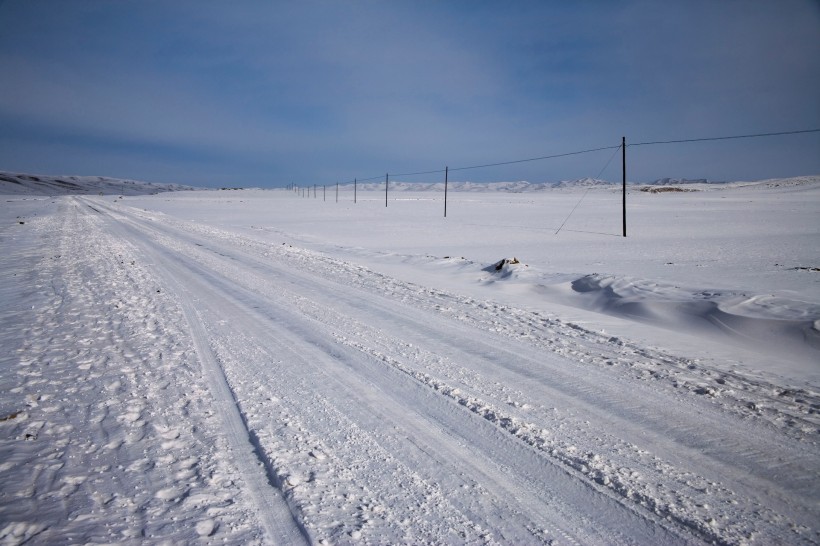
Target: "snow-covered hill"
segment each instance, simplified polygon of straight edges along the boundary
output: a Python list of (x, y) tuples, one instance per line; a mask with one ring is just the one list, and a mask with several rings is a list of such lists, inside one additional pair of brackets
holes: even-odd
[[(158, 183), (98, 176), (84, 176), (25, 174), (0, 171), (0, 194), (14, 195), (148, 195), (164, 192), (203, 189), (191, 186), (169, 183)], [(451, 192), (482, 192), (529, 193), (559, 190), (620, 188), (621, 182), (586, 177), (554, 182), (508, 181), (490, 182), (450, 181), (446, 189)], [(820, 183), (820, 176), (805, 176), (782, 179), (772, 179), (753, 182), (719, 182), (706, 179), (662, 178), (647, 183), (627, 182), (630, 187), (652, 187), (723, 188), (756, 185), (768, 187), (795, 187)], [(397, 180), (389, 180), (389, 192), (445, 192), (445, 182), (416, 182)], [(356, 184), (356, 189), (363, 192), (384, 190), (384, 180)], [(354, 183), (339, 184), (339, 189), (345, 192), (354, 190)], [(314, 186), (308, 183), (304, 188), (312, 190)], [(329, 192), (334, 186), (324, 185)], [(318, 189), (322, 189), (323, 185), (317, 184)]]
[[(604, 180), (589, 178), (551, 182), (507, 181), (485, 183), (466, 181), (450, 181), (447, 186), (447, 191), (464, 192), (503, 192), (514, 193), (537, 192), (560, 188), (599, 186), (611, 186), (613, 183)], [(410, 191), (415, 192), (434, 191), (443, 192), (445, 188), (444, 182), (416, 182), (398, 181), (389, 180), (389, 191)], [(376, 191), (384, 189), (384, 180), (377, 182), (369, 182), (356, 184), (358, 189), (364, 191)], [(339, 187), (349, 191), (353, 188), (354, 184), (344, 184)]]
[[(540, 192), (559, 189), (619, 188), (622, 181), (610, 181), (593, 178), (581, 178), (554, 182), (505, 181), (485, 183), (466, 181), (450, 181), (446, 190), (456, 192), (498, 192), (517, 193)], [(629, 187), (662, 187), (662, 186), (695, 188), (699, 187), (728, 188), (740, 185), (745, 186), (757, 184), (776, 185), (798, 185), (820, 183), (820, 176), (805, 176), (782, 179), (775, 179), (752, 182), (733, 182), (715, 181), (706, 179), (662, 178), (649, 182), (628, 182)], [(389, 180), (389, 192), (443, 192), (445, 188), (444, 182), (411, 182), (399, 180)], [(384, 191), (384, 180), (356, 184), (359, 191)], [(341, 190), (353, 191), (354, 183), (339, 185)]]
[(0, 172), (0, 194), (13, 195), (145, 195), (171, 191), (192, 190), (193, 187), (176, 184), (147, 182), (98, 176), (64, 176), (38, 175)]

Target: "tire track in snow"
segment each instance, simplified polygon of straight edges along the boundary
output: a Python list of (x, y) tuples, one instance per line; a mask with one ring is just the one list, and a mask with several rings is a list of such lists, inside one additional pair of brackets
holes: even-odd
[[(362, 408), (353, 412), (361, 430), (382, 430), (386, 419), (412, 444), (429, 458), (431, 453), (438, 453), (433, 464), (416, 456), (389, 434), (379, 434), (375, 442), (393, 446), (387, 455), (399, 458), (412, 476), (414, 467), (423, 468), (420, 487), (434, 487), (437, 509), (446, 512), (445, 505), (452, 503), (481, 523), (494, 522), (498, 527), (483, 530), (485, 542), (494, 543), (489, 537), (496, 532), (499, 543), (530, 543), (535, 537), (539, 542), (558, 537), (558, 543), (604, 543), (620, 537), (615, 543), (630, 543), (633, 536), (673, 538), (658, 523), (627, 510), (557, 466), (545, 464), (526, 445), (510, 444), (511, 437), (501, 433), (486, 420), (471, 418), (465, 423), (463, 408), (431, 393), (425, 388), (384, 366), (379, 359), (362, 360), (360, 354), (335, 343), (332, 336), (312, 333), (318, 323), (295, 312), (291, 298), (278, 302), (267, 299), (266, 303), (278, 307), (276, 318), (260, 316), (258, 294), (244, 293), (231, 279), (156, 246), (149, 250), (157, 267), (180, 279), (188, 279), (186, 300), (197, 300), (198, 309), (210, 309), (213, 315), (230, 317), (232, 333), (222, 335), (229, 338), (243, 331), (253, 332), (251, 339), (277, 354), (289, 354), (293, 367), (312, 369), (322, 377), (309, 388), (322, 394), (336, 406), (341, 389), (348, 393), (346, 404), (357, 404)], [(410, 538), (410, 542), (440, 540), (448, 530), (475, 527), (469, 519), (462, 522), (456, 520), (433, 535)], [(416, 398), (411, 396), (409, 406), (400, 402), (410, 388), (424, 397), (424, 415), (416, 414)], [(465, 478), (453, 480), (452, 476), (468, 476), (469, 487), (463, 494), (460, 485)], [(198, 331), (195, 336), (204, 343), (215, 336)], [(146, 246), (151, 245), (134, 232), (129, 238)], [(279, 381), (280, 377), (263, 373), (263, 368), (255, 367), (269, 381)], [(557, 497), (551, 496), (555, 481), (563, 484)], [(492, 458), (482, 462), (484, 450), (493, 452)], [(505, 520), (522, 522), (520, 530)], [(487, 446), (487, 435), (491, 436), (495, 445)], [(473, 451), (461, 446), (466, 442), (474, 446)], [(424, 522), (413, 519), (412, 525), (423, 526)], [(288, 324), (287, 329), (281, 329), (282, 320)]]
[[(299, 250), (288, 253), (276, 252), (276, 249), (271, 249), (272, 254), (281, 258), (288, 255), (292, 257), (301, 258), (301, 265), (307, 265), (308, 270), (313, 266), (317, 271), (309, 272), (313, 275), (308, 282), (303, 277), (296, 274), (287, 266), (277, 265), (275, 268), (270, 262), (265, 263), (258, 257), (254, 257), (247, 253), (243, 253), (234, 249), (229, 250), (224, 246), (220, 258), (224, 263), (220, 267), (225, 268), (231, 265), (238, 268), (240, 272), (244, 271), (246, 276), (251, 273), (256, 275), (269, 276), (274, 275), (281, 280), (286, 279), (294, 287), (299, 287), (299, 290), (302, 294), (311, 289), (316, 289), (315, 285), (318, 281), (322, 285), (322, 271), (329, 273), (330, 269), (323, 270), (323, 261), (332, 261), (325, 258), (319, 257), (314, 257), (317, 261), (310, 262), (311, 256), (299, 256)], [(402, 328), (406, 331), (415, 332), (422, 332), (426, 330), (420, 327), (425, 317), (416, 313), (411, 312), (405, 313), (405, 317), (392, 325), (388, 330), (395, 331)], [(506, 351), (508, 355), (517, 355), (515, 359), (520, 359), (520, 350), (512, 345), (498, 352), (505, 344), (499, 345), (494, 341), (492, 344), (473, 352), (473, 356), (488, 355), (491, 350), (496, 352), (492, 360), (501, 361), (505, 360), (500, 356)], [(332, 283), (326, 281), (322, 289), (325, 299), (329, 298), (334, 301), (333, 307), (336, 308), (337, 304), (341, 304), (345, 313), (349, 313), (351, 309), (355, 309), (355, 303), (350, 301), (345, 301), (345, 297), (344, 286), (341, 287), (342, 291), (342, 296), (330, 296), (330, 289), (333, 288)], [(729, 454), (742, 455), (744, 451), (749, 454), (747, 456), (752, 460), (760, 460), (760, 451), (754, 449), (748, 441), (743, 443), (728, 445), (724, 451)], [(576, 382), (573, 387), (577, 395), (581, 395), (581, 398), (594, 398), (595, 392), (595, 385), (590, 383)], [(603, 407), (620, 406), (622, 410), (626, 408), (631, 411), (638, 406), (624, 405), (623, 395), (615, 398), (607, 399), (603, 399)], [(385, 303), (379, 315), (382, 319), (388, 317), (394, 317), (401, 313), (397, 306)], [(192, 253), (190, 248), (184, 251), (197, 260), (204, 260), (204, 263), (209, 263), (209, 268), (216, 267), (213, 262), (209, 262), (205, 251), (201, 249), (192, 249), (197, 252)], [(376, 346), (371, 343), (378, 338), (371, 335), (367, 344), (357, 347), (358, 349), (371, 354), (371, 356), (378, 356), (378, 350), (374, 350)], [(668, 516), (674, 515), (674, 506), (652, 506), (650, 502), (648, 508)], [(689, 428), (682, 426), (677, 426), (676, 430), (679, 436), (685, 436), (691, 432), (698, 432), (697, 427), (693, 426)], [(723, 541), (722, 537), (721, 532), (726, 532), (718, 529), (710, 533), (708, 527), (701, 531), (712, 537), (712, 540)], [(370, 310), (377, 299), (371, 298), (367, 298), (366, 307), (358, 313), (360, 317), (363, 310)], [(395, 354), (395, 349), (389, 349), (389, 344), (385, 344), (386, 355)], [(331, 326), (340, 324), (338, 318), (331, 318), (328, 323)], [(715, 484), (705, 484), (697, 487), (714, 488)], [(208, 241), (202, 240), (202, 243), (191, 243), (197, 244), (204, 249), (203, 244), (208, 245)], [(695, 450), (704, 448), (708, 443), (703, 446), (699, 446), (695, 444), (692, 446)], [(450, 388), (445, 382), (441, 390), (443, 391)], [(394, 363), (402, 363), (403, 359), (393, 359)], [(321, 321), (320, 317), (314, 313), (313, 319)], [(363, 275), (368, 274), (364, 269), (358, 268)], [(339, 262), (337, 266), (344, 268), (346, 264)], [(222, 235), (213, 230), (212, 235), (220, 236)], [(290, 301), (296, 304), (297, 300), (291, 299)], [(252, 264), (252, 270), (246, 269)], [(429, 337), (428, 333), (421, 337)], [(702, 407), (696, 411), (704, 411)], [(178, 252), (184, 249), (176, 248)], [(395, 290), (401, 295), (401, 290)], [(355, 312), (354, 314), (348, 316), (358, 316)], [(590, 466), (594, 466), (594, 461), (592, 461)], [(800, 476), (795, 476), (798, 481)], [(177, 243), (181, 243), (176, 237)], [(656, 405), (659, 409), (663, 407)], [(769, 495), (770, 491), (764, 494)], [(243, 270), (239, 267), (247, 268)], [(566, 383), (566, 385), (571, 385), (571, 383)], [(454, 333), (451, 329), (450, 334)], [(509, 340), (507, 343), (513, 343)], [(423, 376), (419, 378), (424, 380)], [(745, 525), (749, 522), (743, 522)], [(440, 353), (437, 349), (435, 352)], [(493, 412), (496, 413), (504, 413), (502, 412)], [(742, 448), (745, 444), (746, 448)], [(730, 535), (736, 537), (738, 535)], [(266, 298), (269, 295), (265, 294)], [(696, 477), (693, 474), (692, 478)], [(638, 422), (641, 422), (639, 418)]]
[[(722, 501), (737, 503), (738, 493), (721, 484), (727, 472), (743, 482), (737, 470), (718, 463), (713, 471), (712, 481), (704, 480), (688, 471), (682, 470), (614, 437), (606, 438), (607, 445), (627, 453), (634, 452), (645, 462), (630, 471), (634, 474), (637, 469), (642, 475), (640, 481), (626, 480), (622, 470), (616, 472), (617, 464), (607, 459), (606, 449), (587, 438), (586, 446), (598, 446), (591, 452), (576, 448), (571, 441), (557, 441), (552, 434), (543, 434), (540, 428), (514, 416), (508, 405), (489, 403), (481, 398), (467, 394), (424, 372), (416, 372), (389, 355), (398, 353), (386, 345), (390, 335), (381, 329), (365, 336), (366, 343), (354, 342), (344, 337), (342, 341), (393, 366), (509, 432), (526, 443), (537, 447), (568, 468), (581, 473), (581, 477), (612, 490), (654, 513), (677, 521), (686, 528), (696, 531), (711, 541), (724, 542), (723, 536), (736, 536), (740, 528), (732, 529), (736, 522), (748, 525), (748, 519), (735, 509), (721, 507)], [(552, 380), (561, 375), (561, 389), (551, 391), (550, 400), (563, 400), (571, 406), (582, 400), (591, 401), (597, 420), (610, 423), (620, 435), (632, 428), (634, 435), (645, 435), (649, 429), (634, 425), (633, 421), (658, 428), (658, 421), (675, 418), (674, 411), (649, 419), (645, 413), (647, 404), (661, 411), (662, 403), (628, 405), (633, 393), (599, 393), (600, 383), (593, 384), (579, 381), (556, 369), (551, 369)], [(451, 331), (448, 344), (464, 347), (473, 344), (469, 351), (473, 365), (487, 354), (493, 354), (492, 363), (528, 362), (528, 358), (515, 349), (497, 343), (485, 346), (486, 341), (471, 339), (468, 333), (463, 338)], [(436, 346), (436, 333), (429, 326), (406, 319), (387, 327), (387, 331), (401, 331), (405, 337), (412, 331), (426, 332), (418, 342)], [(720, 430), (719, 422), (711, 427), (706, 423), (710, 416), (703, 415), (700, 425), (688, 426), (670, 423), (665, 432), (675, 431), (676, 437), (701, 436), (703, 428)], [(673, 490), (666, 492), (641, 484), (651, 478), (645, 474), (655, 474), (656, 478), (675, 485)], [(704, 440), (702, 444), (689, 447), (681, 444), (672, 447), (678, 452), (696, 455), (713, 448)], [(774, 456), (746, 442), (741, 446), (748, 450), (749, 460), (768, 459)], [(713, 440), (721, 443), (724, 452), (743, 459), (744, 452), (721, 438)], [(752, 504), (749, 508), (760, 512), (760, 516), (774, 521), (783, 516), (769, 511), (761, 505)], [(300, 293), (308, 291), (318, 280), (296, 282)], [(533, 361), (529, 370), (523, 366), (517, 371), (530, 380), (536, 378), (529, 372), (538, 366)], [(618, 408), (629, 417), (609, 415), (597, 408)], [(753, 488), (760, 482), (750, 482), (745, 491), (750, 499), (759, 496)], [(582, 435), (583, 423), (570, 424), (577, 441)], [(503, 381), (508, 384), (520, 381), (520, 377), (502, 375)], [(686, 492), (691, 498), (679, 508), (680, 492)], [(389, 315), (389, 311), (379, 312), (380, 321)], [(342, 317), (330, 320), (329, 324), (338, 325)], [(678, 461), (674, 453), (664, 452), (666, 456)], [(660, 439), (653, 446), (660, 449), (660, 443), (669, 441)], [(446, 347), (438, 354), (454, 352)], [(279, 271), (278, 276), (287, 278), (289, 274)], [(359, 325), (358, 336), (362, 335), (363, 326)], [(717, 514), (724, 514), (720, 520), (713, 518)], [(765, 472), (766, 468), (758, 468), (757, 473)], [(769, 487), (776, 490), (776, 484), (769, 483)], [(719, 520), (723, 529), (715, 527)], [(708, 510), (710, 503), (715, 509)]]
[[(180, 296), (179, 301), (206, 380), (217, 412), (221, 417), (232, 454), (232, 458), (240, 472), (257, 509), (257, 514), (270, 540), (277, 544), (297, 544), (310, 542), (307, 531), (294, 517), (281, 493), (282, 484), (277, 482), (276, 475), (268, 469), (238, 409), (233, 394), (209, 345), (208, 339), (196, 310), (190, 303), (192, 298), (187, 288), (176, 279), (185, 277), (185, 271), (163, 257), (152, 247), (139, 237), (135, 237), (123, 230), (120, 223), (113, 221), (108, 226), (140, 248), (153, 263), (156, 272), (174, 292)], [(104, 214), (100, 210), (94, 209), (97, 213)]]
[[(214, 401), (214, 405), (223, 420), (233, 453), (233, 458), (247, 484), (247, 489), (254, 500), (261, 521), (270, 539), (277, 544), (310, 543), (310, 538), (308, 532), (293, 515), (281, 493), (283, 485), (267, 462), (257, 441), (238, 410), (236, 401), (219, 364), (210, 347), (207, 336), (197, 312), (191, 304), (189, 297), (183, 296), (180, 301), (198, 355)], [(173, 280), (174, 276), (166, 266), (155, 263), (161, 272), (164, 268), (169, 274), (165, 279), (175, 290), (178, 294), (183, 295), (187, 290)], [(259, 462), (264, 469), (264, 473), (259, 472)]]
[[(245, 365), (253, 371), (254, 380), (269, 384), (275, 381), (281, 385), (276, 391), (279, 397), (291, 379), (285, 379), (285, 373), (297, 380), (309, 380), (309, 391), (290, 403), (300, 406), (302, 417), (298, 428), (303, 435), (313, 431), (314, 440), (297, 439), (297, 444), (308, 446), (321, 443), (331, 452), (327, 455), (343, 466), (360, 464), (358, 456), (342, 456), (345, 446), (328, 442), (320, 424), (305, 415), (332, 414), (333, 427), (360, 431), (351, 435), (354, 450), (365, 450), (364, 457), (390, 461), (384, 465), (392, 476), (369, 473), (367, 481), (378, 480), (377, 485), (364, 486), (365, 496), (380, 499), (384, 489), (402, 488), (403, 479), (418, 482), (408, 492), (422, 488), (441, 522), (453, 520), (448, 527), (470, 529), (476, 521), (489, 528), (484, 539), (490, 542), (491, 535), (506, 543), (530, 542), (548, 529), (547, 536), (563, 536), (562, 542), (578, 543), (552, 523), (550, 517), (564, 523), (572, 517), (559, 502), (548, 502), (531, 493), (516, 477), (499, 475), (494, 464), (484, 461), (481, 453), (470, 453), (464, 444), (486, 441), (483, 435), (463, 439), (463, 421), (447, 406), (424, 390), (383, 368), (377, 360), (366, 362), (358, 355), (334, 344), (331, 336), (316, 333), (316, 324), (304, 323), (288, 313), (286, 329), (278, 324), (284, 309), (278, 309), (272, 317), (269, 305), (264, 312), (252, 310), (253, 302), (235, 299), (218, 298), (207, 305), (232, 318), (229, 332), (214, 326), (211, 339), (235, 337), (241, 330), (246, 336), (243, 345), (257, 345), (262, 357), (253, 358)], [(312, 464), (299, 466), (288, 460), (281, 470), (283, 474), (311, 475)], [(523, 520), (515, 511), (524, 511), (531, 522), (520, 527), (531, 530), (523, 534), (499, 516), (506, 513), (512, 521)], [(514, 467), (512, 452), (519, 457), (532, 457), (518, 449), (507, 454), (506, 466)], [(224, 365), (233, 369), (240, 363), (231, 360), (232, 349), (225, 349)], [(272, 370), (262, 363), (272, 360), (288, 364)], [(430, 535), (444, 541), (448, 530), (443, 528)], [(437, 407), (417, 412), (418, 402)], [(548, 488), (546, 476), (539, 476), (532, 479)], [(388, 517), (399, 512), (395, 505), (386, 507)], [(574, 529), (589, 543), (593, 535)], [(449, 493), (467, 487), (468, 496)], [(317, 510), (307, 501), (302, 504), (305, 511)], [(371, 536), (380, 536), (385, 530), (370, 529)], [(412, 528), (401, 540), (413, 541)], [(308, 450), (297, 445), (289, 447), (298, 452)], [(465, 514), (469, 518), (461, 522), (457, 512)], [(484, 424), (477, 420), (472, 427), (482, 428)], [(422, 526), (422, 522), (415, 520), (409, 526)], [(342, 402), (344, 413), (337, 411)], [(553, 513), (562, 509), (560, 518)], [(318, 401), (307, 402), (314, 395)], [(395, 482), (396, 475), (405, 477)], [(364, 430), (369, 438), (361, 437)]]
[[(607, 448), (593, 449), (593, 460), (588, 460), (583, 453), (576, 454), (570, 442), (555, 452), (556, 442), (529, 440), (548, 446), (553, 457), (584, 475), (590, 481), (614, 490), (655, 513), (672, 518), (714, 540), (724, 535), (739, 536), (743, 527), (750, 524), (749, 511), (761, 512), (757, 517), (777, 528), (784, 515), (797, 508), (789, 495), (800, 491), (802, 496), (812, 496), (811, 480), (804, 479), (812, 464), (812, 456), (799, 446), (786, 462), (778, 460), (777, 465), (785, 469), (778, 481), (789, 482), (788, 490), (768, 476), (774, 460), (786, 453), (764, 435), (754, 435), (749, 439), (735, 433), (729, 439), (724, 431), (727, 424), (724, 417), (713, 416), (707, 407), (684, 400), (669, 405), (667, 395), (656, 395), (648, 385), (620, 381), (610, 391), (612, 377), (589, 378), (600, 375), (593, 369), (575, 370), (585, 375), (576, 377), (556, 366), (538, 373), (539, 361), (518, 343), (506, 338), (475, 338), (475, 330), (450, 326), (446, 343), (433, 326), (425, 323), (425, 315), (378, 298), (350, 294), (337, 282), (328, 280), (319, 273), (323, 261), (333, 261), (318, 255), (314, 261), (297, 249), (284, 252), (295, 260), (288, 266), (275, 266), (236, 251), (224, 249), (217, 255), (228, 267), (255, 263), (256, 275), (286, 281), (299, 293), (309, 293), (320, 288), (333, 299), (333, 308), (343, 308), (349, 316), (363, 316), (377, 309), (382, 331), (371, 335), (369, 345), (357, 345), (362, 351), (378, 356), (379, 339), (389, 338), (385, 331), (401, 331), (406, 339), (421, 331), (414, 340), (441, 355), (456, 354), (452, 362), (463, 361), (465, 351), (473, 365), (491, 355), (486, 371), (494, 367), (511, 371), (498, 377), (507, 385), (535, 379), (547, 385), (553, 384), (548, 397), (572, 406), (586, 400), (585, 411), (594, 413), (596, 422), (608, 423), (621, 436), (630, 430), (636, 445), (621, 445), (620, 451), (637, 453), (639, 460), (647, 458), (643, 448), (653, 455), (633, 469), (643, 474), (655, 474), (660, 481), (676, 482), (674, 490), (646, 489), (646, 475), (636, 482), (614, 472), (618, 465), (600, 457)], [(493, 405), (480, 400), (468, 402), (469, 396), (459, 400), (497, 422), (510, 422), (514, 429), (519, 421), (504, 417), (503, 405), (495, 404), (495, 410), (482, 409)], [(690, 456), (700, 460), (695, 471), (677, 467)], [(358, 267), (352, 267), (356, 275), (370, 275), (385, 283), (392, 281)], [(414, 297), (397, 283), (389, 289), (399, 297)], [(447, 383), (434, 379), (429, 383), (443, 392), (453, 392)], [(343, 278), (348, 264), (339, 262), (334, 277)], [(599, 430), (609, 446), (618, 445), (618, 439)], [(812, 522), (812, 510), (806, 507), (800, 518), (805, 522)], [(699, 414), (696, 420), (681, 420), (681, 412)], [(576, 423), (574, 435), (579, 436), (589, 423)], [(738, 511), (737, 501), (742, 495), (747, 516)], [(205, 252), (209, 242), (202, 239), (196, 252)], [(690, 498), (681, 506), (680, 491), (686, 491)], [(709, 498), (719, 493), (727, 505)], [(710, 479), (704, 481), (699, 475), (708, 468)], [(590, 447), (601, 443), (593, 437), (587, 440)], [(658, 430), (653, 443), (646, 433)], [(234, 278), (241, 278), (237, 270), (225, 275)], [(309, 277), (298, 273), (306, 270), (314, 274)], [(781, 513), (763, 508), (767, 504)], [(746, 479), (745, 472), (750, 472), (754, 479)], [(615, 408), (619, 415), (607, 414)], [(291, 267), (294, 262), (306, 267)], [(427, 380), (424, 373), (416, 378)], [(749, 501), (759, 498), (762, 504)], [(716, 512), (724, 517), (715, 519)], [(639, 397), (633, 389), (642, 391)]]
[[(529, 483), (518, 482), (515, 486), (495, 481), (497, 489), (510, 491), (509, 496), (526, 498), (527, 491), (552, 491), (555, 483), (562, 483), (557, 499), (546, 503), (544, 497), (534, 503), (521, 501), (519, 506), (540, 505), (542, 510), (549, 510), (549, 505), (559, 503), (562, 497), (569, 505), (564, 507), (560, 518), (554, 518), (557, 522), (573, 519), (572, 513), (587, 514), (580, 519), (591, 519), (584, 524), (576, 523), (573, 532), (584, 538), (582, 542), (608, 541), (624, 532), (619, 541), (630, 542), (625, 536), (644, 536), (644, 540), (657, 539), (659, 532), (668, 541), (681, 541), (682, 537), (672, 539), (666, 524), (653, 513), (635, 512), (632, 505), (620, 503), (606, 491), (583, 479), (573, 470), (567, 474), (567, 467), (536, 455), (531, 450), (532, 446), (514, 435), (503, 433), (497, 439), (508, 446), (504, 448), (485, 446), (479, 451), (492, 451), (496, 465), (503, 460), (503, 468), (515, 469), (515, 475), (526, 476)], [(440, 424), (450, 421), (450, 434), (473, 443), (487, 440), (480, 437), (465, 438), (477, 427), (495, 436), (498, 432), (498, 420), (488, 420), (484, 414), (464, 422), (463, 410), (477, 413), (458, 400), (440, 396), (438, 390), (401, 371), (397, 377), (392, 366), (384, 366), (384, 358), (377, 357), (362, 361), (360, 348), (350, 347), (356, 351), (343, 357), (349, 368), (331, 376), (347, 378), (348, 389), (361, 397), (368, 391), (383, 390), (395, 385), (407, 384), (407, 379), (413, 379), (404, 389), (411, 388), (415, 382), (436, 395), (426, 398), (428, 407), (438, 406), (445, 409), (432, 414), (432, 422)], [(328, 345), (327, 339), (335, 339), (331, 331), (322, 336), (309, 332), (321, 323), (303, 308), (305, 300), (298, 301), (292, 296), (279, 297), (265, 293), (265, 306), (277, 306), (291, 329), (296, 328), (297, 334), (284, 332), (302, 351), (314, 355), (312, 359), (302, 360), (308, 365), (312, 360), (323, 361), (322, 354), (336, 354), (336, 358), (324, 361), (333, 365), (345, 351), (344, 347)], [(213, 265), (195, 265), (199, 260), (186, 260), (186, 265), (194, 274), (187, 277), (193, 280), (208, 279), (212, 299), (230, 292), (235, 299), (242, 291), (234, 281), (243, 271), (217, 271)], [(430, 451), (441, 450), (447, 443), (417, 428), (413, 442), (426, 444)], [(259, 293), (249, 292), (244, 297), (245, 310), (228, 314), (233, 322), (260, 306)], [(255, 332), (254, 339), (267, 339), (266, 344), (276, 344), (276, 340), (254, 325), (254, 321), (242, 321), (242, 328)], [(408, 408), (396, 405), (391, 418), (405, 428), (410, 424), (406, 416)], [(360, 377), (384, 376), (378, 384), (349, 385)], [(330, 319), (329, 329), (337, 329), (350, 319), (342, 315)], [(403, 397), (403, 388), (394, 387), (392, 395), (377, 404), (388, 407), (387, 401)], [(607, 529), (607, 538), (593, 539), (585, 529)], [(460, 466), (469, 466), (474, 455), (460, 453), (457, 458)], [(489, 482), (490, 471), (479, 471), (480, 481)], [(528, 459), (526, 465), (510, 456), (511, 452)], [(162, 244), (169, 244), (173, 251), (178, 252), (174, 240), (166, 240)], [(231, 257), (222, 255), (220, 260), (237, 265)], [(456, 405), (459, 417), (453, 421), (452, 403)], [(540, 468), (540, 474), (533, 474), (528, 465)], [(369, 368), (363, 370), (361, 362), (370, 362)], [(224, 301), (218, 307), (225, 308), (231, 301)], [(286, 343), (280, 347), (280, 351), (288, 352)], [(445, 481), (445, 474), (439, 474), (436, 479)], [(276, 323), (268, 319), (268, 330)], [(368, 338), (370, 342), (378, 344), (376, 339)], [(135, 228), (147, 228), (133, 223)], [(322, 347), (317, 352), (311, 346)]]

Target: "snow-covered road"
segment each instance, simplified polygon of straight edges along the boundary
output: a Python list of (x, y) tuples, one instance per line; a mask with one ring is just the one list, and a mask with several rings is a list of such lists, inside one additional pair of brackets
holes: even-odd
[(275, 244), (216, 226), (128, 206), (102, 197), (61, 197), (15, 203), (24, 224), (5, 222), (0, 263), (4, 272), (0, 426), (0, 539), (6, 543), (76, 541), (283, 543), (453, 543), (534, 544), (814, 543), (818, 541), (818, 394), (803, 388), (787, 389), (760, 376), (710, 367), (709, 363), (591, 330), (559, 316), (400, 279), (348, 259), (289, 244)]

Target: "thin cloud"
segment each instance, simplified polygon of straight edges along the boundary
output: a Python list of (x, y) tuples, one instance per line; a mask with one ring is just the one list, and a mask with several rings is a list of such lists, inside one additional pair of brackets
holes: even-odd
[[(807, 45), (820, 33), (820, 12), (809, 0), (788, 0), (775, 5), (765, 2), (523, 2), (506, 5), (491, 3), (331, 2), (267, 3), (178, 2), (147, 5), (139, 2), (66, 2), (50, 6), (8, 1), (1, 9), (9, 30), (0, 37), (0, 119), (9, 130), (27, 134), (28, 163), (36, 162), (35, 139), (73, 138), (89, 159), (87, 173), (95, 167), (94, 154), (110, 154), (94, 142), (117, 143), (117, 157), (133, 146), (135, 159), (156, 152), (166, 166), (178, 154), (179, 164), (196, 171), (197, 154), (207, 173), (235, 168), (234, 181), (269, 173), (287, 183), (295, 179), (344, 178), (386, 169), (411, 171), (529, 157), (618, 143), (621, 135), (644, 139), (789, 129), (820, 125), (820, 103), (814, 96), (820, 80), (820, 60)], [(756, 170), (763, 176), (817, 171), (816, 140), (807, 137), (797, 142), (799, 160), (764, 166), (752, 154), (707, 162), (715, 171), (745, 177)], [(526, 164), (502, 173), (470, 173), (477, 175), (553, 179), (587, 175), (595, 167), (577, 158), (549, 164)], [(656, 150), (633, 171), (636, 177), (690, 176), (692, 160), (679, 150)], [(22, 156), (0, 149), (0, 164), (21, 164)]]

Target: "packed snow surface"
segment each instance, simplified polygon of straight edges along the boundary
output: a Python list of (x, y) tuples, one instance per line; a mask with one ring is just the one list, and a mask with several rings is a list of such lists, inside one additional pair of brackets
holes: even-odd
[(191, 191), (145, 195), (144, 187), (100, 196), (95, 180), (73, 180), (80, 190), (8, 191), (0, 210), (0, 322), (0, 543), (367, 544), (815, 544), (820, 542), (820, 395), (820, 177), (748, 183), (684, 185), (692, 191), (643, 192), (631, 185), (628, 197), (628, 237), (621, 237), (621, 189), (593, 182), (527, 191), (523, 185), (468, 187), (449, 193), (445, 218), (442, 187), (405, 186), (388, 196), (377, 186), (283, 190)]

